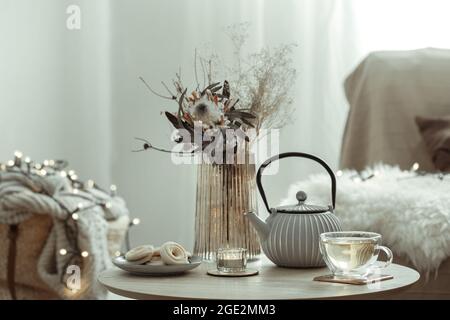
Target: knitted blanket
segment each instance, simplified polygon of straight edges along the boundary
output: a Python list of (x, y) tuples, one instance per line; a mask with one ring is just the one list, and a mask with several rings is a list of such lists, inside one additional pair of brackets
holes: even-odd
[[(60, 297), (66, 299), (100, 299), (106, 297), (106, 291), (97, 281), (97, 274), (111, 266), (111, 260), (108, 251), (107, 240), (108, 222), (128, 214), (125, 202), (120, 197), (112, 196), (96, 187), (75, 189), (67, 176), (58, 174), (50, 175), (27, 175), (17, 171), (0, 171), (0, 224), (18, 224), (37, 215), (49, 215), (54, 222), (38, 261), (37, 269), (41, 280)], [(80, 269), (80, 279), (69, 278), (71, 271)], [(79, 288), (69, 287), (67, 281), (74, 281), (80, 284)], [(77, 259), (73, 259), (75, 254)]]
[[(369, 168), (360, 174), (355, 171), (347, 170), (343, 171), (341, 176), (337, 177), (337, 192), (335, 213), (340, 219), (343, 225), (343, 230), (364, 230), (376, 232), (382, 234), (384, 244), (391, 248), (395, 253), (408, 258), (418, 270), (427, 274), (438, 270), (440, 264), (450, 256), (450, 175), (442, 176), (435, 174), (422, 175), (409, 171), (403, 171), (396, 167), (379, 165), (373, 168)], [(295, 200), (296, 191), (303, 190), (308, 193), (308, 203), (315, 204), (331, 204), (330, 189), (330, 178), (327, 174), (311, 175), (307, 180), (297, 182), (290, 186), (287, 198), (283, 200), (281, 204), (292, 204)]]

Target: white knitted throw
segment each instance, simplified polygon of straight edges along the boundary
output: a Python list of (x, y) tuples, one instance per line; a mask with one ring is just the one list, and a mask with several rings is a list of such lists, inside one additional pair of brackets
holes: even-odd
[[(357, 178), (355, 171), (343, 171), (343, 175), (337, 178), (337, 190), (336, 215), (340, 218), (344, 230), (364, 230), (377, 232), (382, 234), (384, 243), (396, 253), (408, 257), (418, 270), (427, 274), (437, 270), (442, 262), (450, 256), (450, 175), (445, 176), (441, 181), (436, 175), (429, 175), (413, 177), (414, 173), (407, 171), (402, 171), (396, 167), (379, 165), (368, 169), (360, 176), (370, 176), (374, 171), (378, 174), (369, 180), (361, 181)], [(283, 199), (282, 204), (292, 204), (297, 191), (304, 190), (308, 195), (307, 203), (316, 204), (330, 204), (330, 179), (327, 174), (311, 175), (307, 180), (291, 184), (287, 198)]]
[[(59, 175), (43, 176), (34, 175), (29, 177), (18, 172), (0, 172), (0, 224), (17, 224), (29, 218), (33, 215), (50, 215), (54, 223), (38, 261), (38, 273), (42, 280), (62, 298), (69, 299), (100, 299), (106, 297), (106, 291), (97, 281), (97, 274), (111, 266), (111, 260), (108, 253), (107, 240), (108, 220), (114, 220), (128, 213), (125, 203), (120, 197), (113, 197), (102, 191), (92, 188), (74, 194), (72, 186), (68, 178)], [(95, 202), (109, 202), (108, 208), (100, 206), (96, 206), (80, 211), (77, 222), (78, 228), (78, 236), (76, 240), (81, 251), (86, 251), (90, 254), (83, 261), (81, 268), (81, 290), (75, 291), (69, 290), (61, 280), (66, 271), (64, 267), (70, 256), (69, 254), (63, 255), (58, 254), (61, 248), (70, 248), (70, 243), (64, 225), (64, 220), (68, 218), (68, 213), (52, 198), (45, 194), (50, 194), (70, 210), (74, 210), (80, 202), (86, 207)]]

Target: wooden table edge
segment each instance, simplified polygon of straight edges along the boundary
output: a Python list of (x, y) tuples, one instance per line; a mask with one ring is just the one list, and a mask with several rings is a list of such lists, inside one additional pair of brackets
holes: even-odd
[[(388, 289), (380, 291), (363, 293), (364, 294), (350, 294), (341, 296), (321, 297), (299, 298), (272, 298), (269, 300), (279, 301), (288, 300), (292, 301), (301, 300), (381, 300), (379, 299), (388, 300), (390, 295), (395, 300), (395, 294), (406, 290), (420, 280), (421, 276), (418, 271), (406, 266), (398, 265), (407, 268), (413, 271), (417, 274), (417, 279), (410, 283), (400, 287)], [(199, 298), (175, 296), (160, 295), (148, 293), (144, 293), (127, 291), (113, 287), (101, 281), (102, 272), (97, 278), (97, 281), (109, 291), (115, 294), (128, 298), (139, 300), (214, 300), (237, 301), (243, 301), (262, 300), (260, 299), (253, 299), (213, 298)]]

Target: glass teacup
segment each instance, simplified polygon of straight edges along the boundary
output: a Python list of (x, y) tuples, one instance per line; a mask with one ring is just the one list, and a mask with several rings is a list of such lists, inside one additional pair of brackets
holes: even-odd
[[(320, 236), (320, 250), (324, 260), (328, 267), (336, 277), (357, 278), (362, 278), (372, 273), (376, 273), (381, 269), (386, 267), (391, 264), (393, 257), (392, 251), (388, 248), (381, 245), (381, 235), (377, 233), (358, 231), (345, 231), (341, 232), (334, 232), (322, 233)], [(378, 258), (380, 250), (385, 252), (387, 259), (382, 266), (374, 265)]]

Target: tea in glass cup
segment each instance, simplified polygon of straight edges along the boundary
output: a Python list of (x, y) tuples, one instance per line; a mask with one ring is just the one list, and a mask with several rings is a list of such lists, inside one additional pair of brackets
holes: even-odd
[[(320, 248), (324, 261), (335, 276), (340, 277), (364, 277), (371, 273), (373, 273), (378, 269), (384, 268), (391, 264), (393, 257), (392, 251), (388, 248), (381, 245), (381, 235), (377, 233), (358, 231), (345, 231), (343, 232), (334, 232), (322, 233), (320, 236)], [(377, 261), (380, 250), (385, 252), (387, 259), (381, 267), (374, 264)]]

